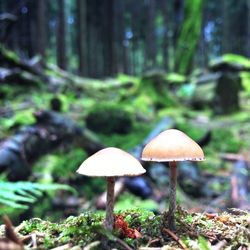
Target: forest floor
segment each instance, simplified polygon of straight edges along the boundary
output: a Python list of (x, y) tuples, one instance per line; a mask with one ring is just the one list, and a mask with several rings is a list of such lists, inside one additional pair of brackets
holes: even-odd
[[(9, 51), (7, 55), (9, 63), (4, 75), (8, 77), (0, 84), (0, 116), (0, 138), (4, 141), (22, 129), (36, 123), (34, 112), (41, 110), (54, 110), (58, 117), (65, 116), (67, 121), (73, 120), (84, 130), (90, 129), (90, 137), (94, 142), (99, 141), (105, 146), (115, 146), (131, 152), (142, 146), (148, 136), (163, 118), (169, 118), (172, 127), (182, 130), (196, 141), (206, 138), (203, 147), (207, 160), (197, 165), (188, 165), (188, 171), (180, 172), (185, 174), (185, 178), (178, 180), (180, 185), (177, 190), (178, 203), (183, 205), (189, 212), (179, 207), (176, 213), (176, 232), (169, 231), (165, 221), (166, 214), (161, 212), (167, 207), (167, 197), (166, 186), (168, 175), (166, 171), (154, 179), (153, 172), (156, 166), (148, 168), (148, 177), (154, 190), (162, 194), (161, 200), (150, 200), (152, 196), (146, 200), (122, 193), (118, 199), (117, 205), (128, 210), (117, 212), (114, 234), (104, 230), (102, 226), (103, 213), (95, 212), (94, 200), (105, 191), (105, 184), (102, 180), (92, 179), (81, 179), (75, 173), (76, 169), (87, 156), (87, 152), (81, 144), (66, 142), (56, 149), (41, 157), (33, 164), (28, 165), (30, 172), (27, 183), (34, 182), (49, 184), (57, 182), (74, 187), (78, 192), (74, 197), (75, 207), (66, 207), (66, 196), (59, 197), (63, 207), (60, 212), (56, 211), (55, 197), (50, 196), (40, 200), (33, 197), (35, 190), (24, 189), (20, 190), (12, 190), (12, 200), (8, 206), (0, 200), (0, 215), (7, 213), (15, 225), (21, 222), (19, 216), (25, 214), (20, 205), (32, 206), (27, 217), (32, 219), (24, 221), (14, 229), (21, 241), (16, 242), (21, 250), (24, 243), (25, 249), (83, 249), (133, 249), (148, 250), (169, 249), (218, 250), (222, 249), (239, 250), (250, 249), (250, 221), (248, 189), (248, 175), (244, 171), (249, 171), (250, 125), (249, 127), (250, 94), (242, 91), (241, 96), (241, 110), (229, 115), (215, 115), (209, 107), (199, 110), (194, 110), (189, 103), (177, 99), (175, 86), (169, 85), (157, 74), (148, 79), (123, 75), (104, 81), (77, 77), (50, 65), (45, 69), (37, 68), (21, 62)], [(0, 250), (6, 250), (15, 240), (9, 234), (5, 236), (3, 224), (0, 230)], [(3, 172), (0, 176), (1, 183), (7, 183), (7, 173)], [(136, 207), (137, 203), (148, 210), (131, 210), (131, 205)], [(234, 203), (237, 209), (226, 209), (235, 197)], [(238, 159), (244, 164), (241, 169), (234, 165)], [(233, 177), (239, 180), (240, 186), (233, 185)], [(41, 128), (41, 139), (48, 131)], [(242, 190), (245, 195), (244, 200), (239, 194)], [(79, 215), (66, 218), (68, 214)], [(19, 170), (12, 167), (11, 171)], [(166, 86), (172, 91), (167, 91)], [(66, 214), (65, 210), (71, 211)], [(235, 196), (231, 197), (236, 192)]]
[[(218, 214), (200, 213), (190, 213), (178, 207), (175, 217), (176, 219), (176, 231), (174, 232), (168, 229), (164, 219), (167, 214), (156, 215), (152, 212), (137, 209), (124, 211), (116, 214), (115, 228), (113, 233), (107, 231), (102, 227), (103, 215), (97, 213), (87, 212), (76, 217), (72, 216), (58, 223), (54, 223), (36, 218), (23, 222), (14, 229), (25, 246), (25, 249), (84, 249), (123, 249), (127, 250), (132, 249), (149, 250), (166, 249), (189, 249), (196, 250), (243, 249), (247, 250), (250, 246), (250, 214), (244, 211), (237, 209), (233, 209), (228, 212)], [(3, 226), (0, 233), (3, 234)]]

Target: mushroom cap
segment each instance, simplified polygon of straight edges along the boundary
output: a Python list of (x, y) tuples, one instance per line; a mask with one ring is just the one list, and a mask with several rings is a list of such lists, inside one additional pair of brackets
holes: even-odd
[(128, 153), (120, 149), (113, 147), (108, 147), (97, 152), (88, 158), (82, 163), (77, 171), (77, 173), (84, 175), (91, 176), (107, 177), (118, 176), (135, 176), (140, 175), (146, 172), (146, 171), (142, 166), (138, 160)]
[(199, 145), (193, 140), (184, 133), (176, 129), (169, 129), (162, 132), (148, 143), (144, 148), (142, 154), (142, 160), (147, 161), (155, 161), (159, 162), (172, 161), (183, 161), (187, 160), (192, 161), (200, 161), (204, 160), (204, 155), (203, 151)]

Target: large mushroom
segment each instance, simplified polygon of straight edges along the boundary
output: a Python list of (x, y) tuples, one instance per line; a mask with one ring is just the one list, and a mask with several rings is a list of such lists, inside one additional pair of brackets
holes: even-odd
[(169, 129), (162, 132), (148, 143), (144, 148), (142, 154), (142, 160), (147, 161), (165, 162), (169, 162), (170, 172), (170, 193), (169, 202), (168, 221), (168, 225), (171, 230), (175, 230), (175, 220), (174, 216), (176, 209), (176, 194), (177, 172), (177, 166), (176, 162), (189, 160), (190, 161), (200, 161), (204, 160), (204, 154), (200, 146), (193, 140), (184, 133), (176, 129)]
[(105, 228), (109, 230), (113, 230), (114, 218), (113, 210), (114, 208), (114, 193), (115, 177), (122, 176), (135, 176), (140, 175), (146, 172), (138, 160), (128, 153), (120, 149), (112, 147), (110, 147), (101, 150), (91, 156), (84, 161), (81, 165), (77, 171), (77, 173), (88, 176), (95, 177), (107, 177), (107, 189), (106, 212), (106, 216), (104, 224)]

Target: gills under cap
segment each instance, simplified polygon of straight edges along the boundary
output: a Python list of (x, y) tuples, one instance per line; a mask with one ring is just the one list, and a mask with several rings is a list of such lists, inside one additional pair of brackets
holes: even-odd
[(169, 161), (183, 161), (187, 160), (194, 161), (200, 161), (204, 160), (204, 154), (200, 146), (193, 140), (180, 130), (174, 129), (168, 129), (161, 133), (147, 144), (144, 148), (142, 154), (142, 160), (147, 161), (156, 161), (160, 162)]
[(128, 153), (120, 149), (114, 147), (110, 147), (101, 150), (97, 152), (88, 158), (82, 163), (77, 171), (77, 173), (84, 175), (91, 176), (107, 177), (118, 176), (135, 176), (140, 175), (146, 172), (146, 171), (142, 166), (138, 160)]

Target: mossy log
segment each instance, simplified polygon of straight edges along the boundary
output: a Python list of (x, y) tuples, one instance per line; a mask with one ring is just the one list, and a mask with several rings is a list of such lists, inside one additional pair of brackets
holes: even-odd
[(86, 94), (90, 96), (97, 96), (101, 94), (105, 91), (116, 90), (120, 88), (123, 89), (134, 88), (135, 82), (131, 80), (123, 81), (117, 79), (97, 80), (81, 77), (75, 75), (61, 69), (55, 65), (47, 64), (41, 60), (41, 58), (37, 56), (33, 58), (29, 59), (24, 59), (20, 58), (17, 54), (7, 49), (2, 45), (0, 43), (0, 82), (23, 84), (29, 84), (38, 85), (42, 83), (46, 84), (51, 89), (55, 91), (56, 90), (70, 86), (72, 88), (78, 89), (82, 90)]
[(241, 85), (241, 80), (238, 74), (228, 73), (218, 73), (214, 74), (210, 74), (206, 79), (203, 75), (202, 78), (198, 79), (197, 85), (191, 102), (194, 107), (200, 109), (207, 106), (213, 109), (215, 114), (227, 114), (231, 113), (240, 109), (239, 100), (239, 93)]
[(67, 148), (74, 143), (83, 147), (90, 155), (104, 147), (102, 145), (91, 132), (84, 128), (79, 126), (69, 118), (59, 113), (45, 110), (34, 113), (37, 122), (29, 126), (26, 126), (20, 129), (16, 134), (9, 138), (4, 140), (0, 144), (0, 172), (6, 171), (9, 179), (12, 180), (18, 180), (27, 179), (31, 171), (31, 165), (43, 155), (44, 155), (63, 145)]

